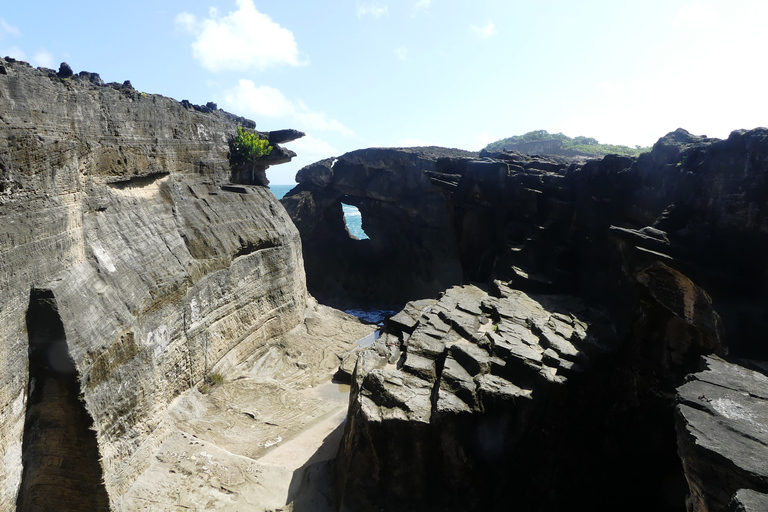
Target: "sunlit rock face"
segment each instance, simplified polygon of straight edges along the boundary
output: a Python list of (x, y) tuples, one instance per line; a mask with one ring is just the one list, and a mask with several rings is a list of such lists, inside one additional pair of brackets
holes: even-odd
[[(760, 380), (739, 366), (741, 358), (768, 360), (768, 346), (764, 342), (768, 263), (768, 130), (734, 131), (727, 140), (707, 139), (679, 129), (660, 139), (650, 152), (635, 158), (615, 156), (573, 164), (512, 152), (441, 158), (421, 175), (431, 183), (422, 187), (424, 197), (441, 197), (451, 240), (441, 240), (434, 254), (450, 254), (467, 286), (420, 298), (387, 322), (382, 338), (344, 367), (352, 373), (352, 401), (336, 469), (335, 490), (342, 510), (616, 510), (687, 510), (754, 510), (759, 510), (766, 491), (765, 482), (739, 450), (739, 443), (768, 444), (763, 404), (758, 400), (736, 401), (728, 413), (714, 407)], [(327, 216), (324, 195), (338, 190), (336, 169), (350, 153), (334, 164), (305, 168), (293, 199), (320, 220)], [(714, 396), (696, 391), (712, 380), (712, 370), (695, 377), (703, 354), (729, 358), (732, 364), (717, 370), (734, 382)], [(388, 242), (392, 247), (420, 245), (429, 253), (429, 236), (392, 215)], [(418, 181), (406, 173), (398, 181), (399, 159), (388, 165), (385, 150), (370, 150), (392, 183)], [(741, 474), (738, 481), (721, 482), (733, 467)], [(737, 448), (719, 450), (720, 438)], [(307, 215), (296, 222), (304, 235)], [(305, 260), (314, 257), (305, 247)], [(418, 193), (409, 201), (419, 205)]]
[[(104, 84), (93, 73), (60, 78), (52, 70), (34, 69), (24, 63), (0, 60), (0, 289), (0, 510), (30, 510), (42, 503), (58, 502), (65, 511), (68, 501), (51, 493), (61, 477), (65, 488), (76, 480), (95, 487), (88, 509), (119, 508), (121, 496), (167, 434), (162, 419), (170, 401), (212, 372), (239, 362), (274, 337), (293, 328), (303, 317), (307, 297), (299, 235), (282, 206), (267, 188), (233, 181), (228, 144), (238, 125), (253, 127), (253, 123), (207, 106), (203, 108), (134, 90), (129, 84)], [(56, 447), (71, 444), (80, 448), (80, 454), (59, 452)], [(49, 438), (41, 421), (59, 422)], [(71, 468), (80, 468), (83, 478), (73, 478)]]

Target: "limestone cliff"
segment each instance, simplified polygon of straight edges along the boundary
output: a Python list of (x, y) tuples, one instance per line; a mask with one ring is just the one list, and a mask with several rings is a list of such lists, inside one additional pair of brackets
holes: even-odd
[[(303, 317), (307, 296), (299, 235), (286, 212), (268, 189), (259, 185), (259, 170), (232, 170), (229, 159), (229, 140), (240, 124), (253, 129), (254, 123), (216, 109), (213, 104), (203, 108), (135, 90), (128, 84), (103, 84), (96, 74), (69, 75), (0, 59), (0, 307), (0, 510), (13, 510), (20, 487), (19, 511), (54, 502), (59, 510), (119, 508), (120, 497), (150, 461), (150, 455), (167, 434), (162, 420), (170, 401), (211, 373), (240, 362), (273, 338), (295, 327)], [(289, 160), (292, 154), (278, 147), (268, 164)], [(301, 134), (279, 131), (274, 140), (282, 141)]]

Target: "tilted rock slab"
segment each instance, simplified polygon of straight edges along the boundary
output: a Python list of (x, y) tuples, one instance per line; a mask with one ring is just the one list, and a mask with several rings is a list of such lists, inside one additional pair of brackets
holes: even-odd
[(690, 376), (690, 381), (679, 388), (676, 418), (679, 450), (690, 489), (689, 510), (695, 512), (747, 511), (752, 512), (768, 510), (768, 379), (765, 375), (715, 357), (705, 357), (703, 361), (704, 371)]
[[(342, 511), (391, 510), (476, 510), (497, 504), (495, 493), (508, 486), (503, 482), (519, 471), (510, 461), (525, 461), (526, 443), (532, 433), (548, 426), (548, 404), (562, 396), (562, 387), (571, 375), (583, 373), (592, 355), (606, 350), (594, 336), (590, 310), (574, 297), (527, 294), (501, 285), (497, 296), (490, 296), (475, 286), (451, 287), (438, 301), (410, 303), (421, 311), (417, 323), (399, 331), (410, 323), (398, 320), (370, 349), (360, 354), (353, 377), (352, 396), (344, 438), (336, 464), (338, 494)], [(530, 468), (531, 479), (540, 468)]]
[[(231, 183), (228, 142), (239, 124), (253, 128), (253, 123), (218, 110), (191, 106), (160, 96), (140, 93), (128, 85), (102, 85), (89, 74), (59, 79), (52, 70), (34, 69), (21, 62), (0, 60), (0, 294), (0, 510), (13, 510), (22, 477), (22, 446), (27, 405), (30, 332), (45, 338), (47, 332), (27, 316), (33, 302), (60, 319), (66, 341), (63, 361), (70, 357), (76, 368), (79, 393), (95, 430), (104, 483), (113, 509), (120, 509), (120, 497), (143, 468), (167, 432), (162, 420), (170, 401), (214, 371), (222, 372), (301, 321), (307, 297), (299, 235), (282, 206), (267, 188)], [(45, 494), (44, 485), (30, 492)]]

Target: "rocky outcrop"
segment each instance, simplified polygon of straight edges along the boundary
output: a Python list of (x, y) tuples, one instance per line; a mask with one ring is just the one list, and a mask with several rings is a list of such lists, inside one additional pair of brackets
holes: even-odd
[[(119, 508), (119, 501), (169, 432), (163, 416), (172, 400), (214, 371), (223, 373), (302, 321), (307, 298), (299, 234), (271, 192), (253, 180), (233, 181), (228, 142), (239, 126), (254, 127), (253, 122), (227, 114), (210, 105), (204, 108), (137, 91), (128, 84), (103, 84), (96, 74), (34, 69), (21, 62), (0, 59), (0, 254), (0, 408), (0, 510), (12, 510), (18, 498), (18, 510), (30, 510), (55, 501), (58, 510), (70, 510)], [(277, 134), (280, 141), (298, 134)]]
[(689, 381), (678, 390), (678, 405), (676, 415), (680, 454), (691, 493), (688, 510), (692, 512), (717, 511), (759, 511), (768, 509), (768, 387), (768, 376), (713, 357), (703, 359), (704, 371), (691, 375)]
[[(478, 510), (492, 507), (515, 489), (526, 486), (534, 497), (554, 479), (552, 460), (558, 457), (560, 427), (550, 422), (561, 412), (552, 407), (568, 395), (567, 378), (584, 373), (594, 355), (605, 351), (595, 333), (600, 330), (600, 320), (578, 298), (529, 294), (500, 285), (494, 297), (473, 286), (450, 288), (439, 300), (412, 304), (409, 311), (419, 313), (414, 323), (395, 317), (390, 321), (388, 332), (375, 343), (372, 350), (360, 356), (353, 382), (355, 400), (349, 412), (346, 435), (339, 456), (341, 510)], [(531, 452), (531, 444), (543, 441), (552, 443), (548, 453)], [(522, 507), (526, 498), (515, 497), (515, 503)]]
[[(321, 161), (301, 169), (296, 178), (299, 185), (283, 198), (282, 202), (299, 228), (305, 253), (312, 256), (305, 259), (308, 284), (311, 293), (326, 302), (344, 305), (365, 303), (379, 305), (400, 304), (417, 297), (434, 296), (449, 286), (460, 283), (462, 279), (451, 222), (451, 207), (444, 191), (428, 178), (442, 162), (471, 157), (472, 153), (441, 148), (400, 149), (370, 149), (354, 151), (338, 158)], [(342, 203), (356, 206), (362, 214), (362, 227), (370, 239), (361, 240), (351, 237), (346, 227), (342, 211)]]
[[(768, 360), (763, 331), (768, 253), (766, 195), (768, 191), (768, 129), (733, 132), (727, 140), (706, 139), (678, 129), (659, 140), (651, 152), (636, 158), (610, 156), (582, 164), (566, 164), (513, 152), (434, 156), (432, 166), (423, 173), (434, 188), (415, 186), (409, 204), (420, 204), (416, 190), (427, 190), (433, 214), (408, 225), (395, 215), (377, 243), (397, 251), (418, 247), (429, 255), (429, 233), (444, 234), (435, 250), (442, 268), (459, 268), (454, 282), (477, 282), (481, 290), (460, 302), (450, 290), (435, 304), (412, 303), (390, 321), (377, 347), (359, 356), (354, 375), (350, 415), (337, 468), (337, 490), (343, 510), (501, 510), (512, 502), (522, 510), (562, 510), (568, 508), (647, 510), (683, 510), (687, 491), (674, 428), (675, 392), (704, 354)], [(319, 197), (338, 194), (336, 167), (345, 157), (336, 162), (305, 168), (291, 201), (314, 208), (311, 224), (289, 207), (304, 238), (329, 229), (331, 211)], [(560, 327), (569, 335), (546, 336), (551, 319), (577, 319), (593, 329), (590, 354), (573, 337), (576, 323)], [(371, 150), (354, 154), (367, 160), (357, 170), (374, 164), (394, 173), (403, 150)], [(730, 488), (721, 502), (742, 508), (758, 499), (762, 488), (748, 486), (740, 495)], [(499, 458), (490, 462), (478, 443), (488, 425), (500, 441)], [(510, 303), (511, 295), (548, 298), (538, 321), (520, 301)], [(503, 304), (520, 327), (516, 331), (493, 326), (505, 316), (491, 304)], [(406, 280), (396, 282), (405, 296), (426, 297)], [(376, 183), (368, 183), (369, 211), (375, 211)], [(499, 393), (511, 396), (486, 409), (485, 398)], [(489, 374), (497, 384), (493, 394), (481, 390)], [(600, 322), (587, 320), (579, 313), (586, 306)], [(415, 149), (406, 152), (430, 159), (429, 152)], [(379, 290), (374, 271), (366, 284)], [(396, 156), (391, 169), (382, 157), (389, 154)], [(322, 260), (329, 250), (316, 245)], [(332, 275), (345, 288), (344, 276)], [(305, 259), (315, 258), (305, 246)], [(404, 184), (422, 181), (391, 179)], [(551, 380), (540, 373), (549, 367)]]

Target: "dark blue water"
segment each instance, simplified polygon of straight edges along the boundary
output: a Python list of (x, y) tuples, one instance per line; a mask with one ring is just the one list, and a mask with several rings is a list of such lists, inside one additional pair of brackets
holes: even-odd
[[(350, 233), (359, 239), (367, 239), (369, 238), (362, 228), (361, 221), (362, 219), (360, 211), (354, 206), (342, 203), (343, 212), (348, 229)], [(270, 185), (269, 187), (278, 199), (282, 198), (286, 193), (292, 189), (295, 185)]]

